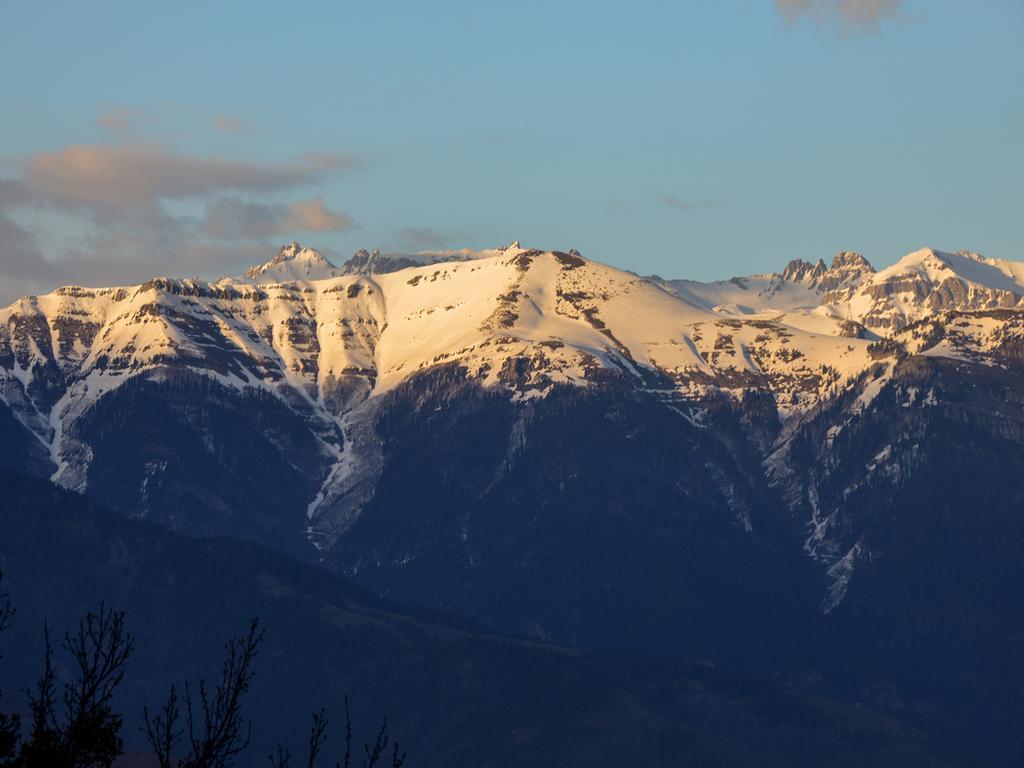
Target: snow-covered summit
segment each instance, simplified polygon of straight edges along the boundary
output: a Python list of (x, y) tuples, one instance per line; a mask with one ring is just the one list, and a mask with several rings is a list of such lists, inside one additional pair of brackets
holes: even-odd
[(1019, 307), (1024, 296), (1024, 263), (989, 258), (967, 251), (951, 253), (929, 248), (923, 248), (906, 255), (891, 266), (876, 273), (843, 302), (837, 302), (836, 310), (845, 312), (876, 332), (887, 334), (911, 323), (950, 310), (985, 310)]
[(1021, 292), (1024, 287), (1024, 263), (984, 257), (980, 254), (965, 250), (951, 253), (927, 247), (906, 255), (896, 263), (878, 273), (875, 282), (882, 282), (902, 277), (921, 277), (933, 283), (940, 283), (952, 277), (969, 285), (996, 290)]
[(828, 267), (822, 259), (814, 263), (798, 259), (789, 262), (783, 271), (708, 283), (686, 280), (667, 281), (669, 288), (690, 301), (723, 315), (769, 317), (795, 326), (830, 333), (869, 333), (885, 337), (918, 320), (949, 310), (966, 311), (1018, 307), (1024, 296), (1024, 263), (990, 258), (968, 251), (951, 253), (925, 247), (904, 256), (891, 266), (876, 272), (863, 255), (846, 251), (838, 253)]
[(230, 282), (241, 282), (253, 284), (267, 284), (291, 281), (316, 281), (336, 276), (339, 272), (332, 263), (316, 250), (304, 246), (297, 242), (293, 242), (282, 247), (272, 259), (262, 264), (256, 265), (247, 270), (242, 277), (232, 278)]

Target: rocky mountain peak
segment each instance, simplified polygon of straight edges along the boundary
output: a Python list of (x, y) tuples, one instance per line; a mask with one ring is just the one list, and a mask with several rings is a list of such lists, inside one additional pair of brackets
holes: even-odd
[(841, 251), (834, 256), (832, 260), (831, 269), (836, 270), (840, 269), (874, 274), (875, 270), (868, 260), (861, 254), (853, 251)]
[(794, 283), (807, 283), (815, 287), (822, 286), (828, 290), (841, 282), (847, 282), (852, 278), (858, 278), (875, 273), (874, 269), (863, 255), (851, 251), (841, 251), (834, 256), (829, 267), (821, 258), (813, 264), (802, 259), (796, 259), (789, 262), (781, 274), (783, 281)]
[(812, 281), (819, 277), (827, 271), (824, 261), (820, 259), (814, 264), (802, 259), (794, 259), (787, 264), (782, 274), (782, 278), (788, 282), (801, 282), (809, 280)]
[(401, 254), (383, 254), (376, 248), (371, 252), (361, 248), (341, 266), (340, 273), (346, 275), (367, 275), (382, 274), (420, 265), (420, 261), (409, 256)]
[(294, 258), (305, 249), (299, 242), (294, 241), (281, 247), (277, 258), (282, 259)]
[(336, 266), (316, 250), (302, 245), (296, 241), (281, 247), (278, 253), (269, 261), (252, 267), (244, 273), (244, 278), (250, 281), (261, 282), (274, 282), (292, 280), (315, 280), (335, 276)]

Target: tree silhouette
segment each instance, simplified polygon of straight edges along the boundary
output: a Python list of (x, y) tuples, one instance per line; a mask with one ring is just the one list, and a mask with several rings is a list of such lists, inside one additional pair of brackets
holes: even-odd
[(44, 657), (43, 670), (33, 691), (28, 692), (31, 717), (31, 729), (28, 739), (21, 745), (17, 765), (32, 768), (107, 768), (122, 753), (123, 743), (120, 735), (123, 719), (112, 707), (113, 694), (123, 679), (127, 662), (134, 650), (134, 640), (126, 628), (123, 613), (107, 609), (102, 605), (97, 613), (88, 613), (80, 622), (76, 633), (66, 633), (62, 646), (73, 659), (74, 676), (63, 685), (62, 712), (58, 715), (56, 678), (53, 662), (53, 649), (48, 626), (44, 625)]
[[(8, 715), (0, 712), (0, 768), (6, 768), (14, 765), (20, 731), (20, 718), (16, 715)], [(3, 590), (3, 575), (0, 571), (0, 633), (8, 628), (15, 612), (12, 606), (9, 594)], [(2, 700), (2, 691), (0, 691), (0, 700)]]
[[(112, 701), (134, 649), (134, 637), (127, 631), (123, 613), (109, 610), (102, 603), (97, 613), (87, 613), (74, 633), (66, 633), (61, 647), (71, 656), (74, 674), (63, 685), (58, 708), (58, 684), (49, 624), (43, 623), (43, 668), (32, 690), (27, 691), (31, 726), (27, 738), (19, 744), (21, 725), (19, 716), (0, 714), (0, 768), (108, 768), (123, 751), (122, 716), (113, 710)], [(255, 618), (245, 634), (227, 640), (220, 679), (213, 690), (201, 679), (195, 692), (187, 681), (182, 698), (174, 685), (158, 711), (143, 710), (144, 732), (161, 768), (230, 768), (249, 742), (249, 728), (242, 718), (242, 703), (254, 676), (253, 663), (264, 635)], [(307, 768), (315, 768), (326, 744), (328, 723), (323, 709), (313, 714), (307, 747)], [(372, 744), (364, 744), (363, 768), (385, 768), (390, 740), (386, 717)], [(337, 768), (352, 768), (352, 720), (346, 696), (344, 755), (335, 764)], [(0, 588), (0, 632), (7, 628), (15, 614), (8, 594)], [(273, 768), (290, 768), (290, 751), (280, 745), (270, 761)], [(390, 753), (391, 768), (402, 768), (406, 755), (395, 742)]]

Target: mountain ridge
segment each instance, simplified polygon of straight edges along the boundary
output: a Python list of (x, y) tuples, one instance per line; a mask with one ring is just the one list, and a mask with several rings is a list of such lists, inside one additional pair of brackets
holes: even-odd
[[(774, 315), (801, 327), (816, 318), (839, 325), (856, 323), (875, 336), (888, 336), (917, 321), (946, 310), (985, 310), (1021, 307), (1024, 296), (1024, 262), (988, 258), (969, 251), (950, 253), (926, 247), (906, 255), (891, 266), (876, 271), (862, 255), (852, 252), (838, 252), (829, 268), (820, 260), (815, 264), (800, 260), (791, 261), (781, 273), (768, 273), (708, 283), (684, 280), (668, 280), (667, 286), (705, 307), (729, 316)], [(820, 321), (816, 327), (828, 329)]]
[[(307, 460), (329, 466), (316, 493), (306, 500), (311, 537), (318, 542), (318, 516), (333, 504), (356, 507), (335, 514), (350, 520), (373, 484), (379, 448), (369, 429), (382, 398), (411, 376), (439, 365), (454, 365), (483, 386), (502, 388), (521, 401), (544, 396), (558, 386), (593, 387), (614, 379), (647, 393), (699, 424), (719, 397), (740, 405), (754, 393), (770, 401), (767, 440), (775, 422), (796, 424), (824, 404), (888, 370), (901, 355), (938, 356), (999, 367), (1016, 358), (1024, 346), (1024, 329), (1018, 295), (1007, 287), (1024, 274), (1024, 264), (924, 249), (877, 273), (859, 253), (839, 252), (830, 264), (792, 261), (783, 272), (708, 284), (642, 278), (583, 258), (577, 253), (523, 248), (517, 243), (488, 251), (425, 252), (414, 267), (361, 252), (339, 269), (314, 250), (294, 242), (241, 277), (207, 281), (158, 278), (137, 286), (102, 289), (65, 287), (43, 296), (26, 297), (0, 312), (0, 401), (49, 459), (51, 478), (69, 488), (85, 490), (93, 451), (77, 426), (95, 404), (138, 376), (163, 382), (184, 374), (205, 376), (233, 391), (273, 397), (308, 429), (314, 441)], [(761, 297), (761, 311), (732, 302), (712, 304), (737, 293)], [(849, 316), (881, 318), (875, 328), (834, 315), (842, 305)], [(881, 319), (896, 312), (907, 321), (887, 326)], [(973, 284), (950, 276), (959, 268)]]
[[(138, 286), (103, 289), (65, 288), (0, 309), (0, 466), (56, 480), (117, 511), (192, 535), (247, 538), (322, 564), (393, 600), (469, 617), (490, 630), (578, 646), (678, 654), (732, 667), (804, 690), (835, 686), (851, 700), (899, 713), (985, 753), (1015, 755), (1012, 659), (1024, 626), (999, 584), (1019, 582), (1021, 484), (1024, 316), (1006, 282), (1019, 273), (1015, 263), (926, 251), (912, 254), (896, 270), (873, 272), (863, 258), (844, 253), (825, 266), (802, 262), (764, 279), (711, 284), (710, 289), (763, 297), (766, 306), (689, 300), (671, 285), (593, 262), (572, 251), (539, 251), (514, 244), (483, 257), (402, 267), (369, 254), (355, 274), (267, 283), (155, 279)], [(834, 308), (858, 303), (881, 322), (869, 327)]]

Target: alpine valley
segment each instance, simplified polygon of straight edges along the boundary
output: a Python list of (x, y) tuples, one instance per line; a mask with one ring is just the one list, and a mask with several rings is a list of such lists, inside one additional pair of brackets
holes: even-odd
[[(410, 254), (359, 253), (338, 266), (295, 242), (244, 274), (212, 282), (161, 277), (140, 285), (91, 288), (68, 286), (0, 309), (0, 470), (55, 483), (95, 505), (142, 521), (148, 536), (220, 537), (288, 555), (291, 580), (342, 579), (368, 606), (378, 599), (432, 617), (460, 617), (481, 632), (518, 638), (529, 646), (675, 659), (896, 719), (969, 764), (1018, 765), (1024, 760), (1024, 386), (1024, 263), (923, 248), (878, 271), (861, 255), (843, 251), (828, 262), (791, 261), (782, 271), (711, 283), (638, 276), (568, 252), (509, 247)], [(395, 644), (416, 625), (383, 632)], [(18, 558), (3, 552), (0, 571)]]

